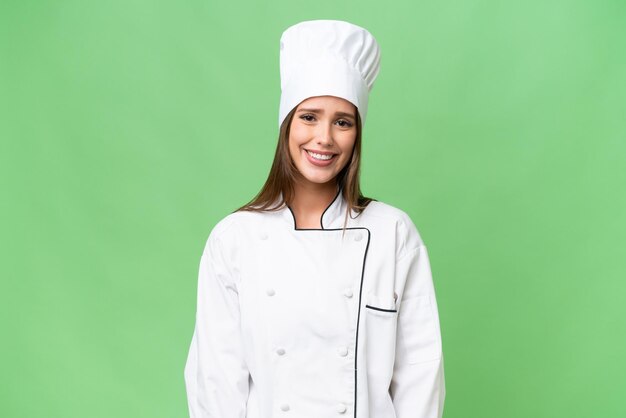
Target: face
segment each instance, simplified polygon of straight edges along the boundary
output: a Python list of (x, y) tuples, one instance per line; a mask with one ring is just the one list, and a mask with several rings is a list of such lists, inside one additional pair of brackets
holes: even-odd
[(350, 102), (344, 99), (333, 96), (318, 96), (308, 98), (298, 105), (291, 123), (289, 137), (289, 152), (302, 178), (301, 181), (320, 184), (331, 182), (350, 160), (357, 134), (356, 117), (356, 107)]

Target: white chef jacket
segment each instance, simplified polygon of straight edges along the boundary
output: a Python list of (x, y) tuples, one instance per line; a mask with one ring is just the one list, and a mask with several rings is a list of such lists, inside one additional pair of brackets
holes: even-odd
[(352, 212), (344, 235), (342, 229), (347, 204), (340, 191), (321, 216), (321, 229), (296, 228), (293, 213), (287, 206), (275, 212), (234, 212), (220, 220), (210, 233), (200, 260), (195, 328), (184, 372), (190, 418), (342, 418), (442, 418), (445, 393), (442, 349), (438, 312), (427, 249), (410, 217), (401, 209), (373, 200), (360, 215)]

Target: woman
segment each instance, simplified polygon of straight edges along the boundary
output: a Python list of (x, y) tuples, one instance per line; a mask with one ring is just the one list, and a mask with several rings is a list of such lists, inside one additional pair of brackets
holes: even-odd
[(359, 184), (362, 124), (365, 120), (368, 96), (379, 70), (380, 50), (373, 36), (364, 29), (347, 22), (331, 20), (303, 21), (287, 29), (281, 37), (281, 99), (279, 115), (280, 135), (269, 178), (254, 200), (222, 219), (210, 233), (200, 262), (196, 323), (185, 371), (185, 377), (191, 418), (263, 418), (278, 417), (321, 418), (341, 415), (359, 418), (441, 418), (445, 394), (439, 319), (427, 250), (410, 217), (400, 209), (362, 196)]

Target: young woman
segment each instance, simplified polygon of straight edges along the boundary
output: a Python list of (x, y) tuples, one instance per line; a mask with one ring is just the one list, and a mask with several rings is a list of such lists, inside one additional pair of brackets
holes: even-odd
[(318, 20), (301, 22), (287, 29), (281, 37), (281, 101), (279, 115), (280, 132), (273, 164), (264, 187), (252, 201), (220, 220), (210, 233), (200, 262), (196, 324), (184, 374), (191, 418), (273, 418), (278, 417), (321, 418), (337, 416), (360, 418), (441, 418), (445, 392), (439, 318), (427, 249), (412, 221), (403, 210), (361, 195), (359, 180), (362, 126), (366, 115), (368, 94), (378, 73), (380, 57), (378, 44), (367, 30), (344, 21)]

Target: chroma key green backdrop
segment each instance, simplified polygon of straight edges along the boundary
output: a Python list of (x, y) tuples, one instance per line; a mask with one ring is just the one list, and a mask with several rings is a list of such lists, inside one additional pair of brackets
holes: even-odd
[(0, 159), (1, 221), (0, 306), (0, 416), (8, 418), (168, 418), (188, 416), (182, 372), (193, 330), (197, 270), (203, 245), (214, 223), (257, 193), (268, 173), (278, 133), (279, 37), (285, 28), (303, 19), (344, 19), (367, 28), (379, 41), (382, 53), (381, 72), (372, 92), (364, 134), (363, 193), (403, 209), (411, 215), (429, 249), (441, 317), (447, 384), (445, 418), (602, 418), (626, 417), (626, 2), (618, 0), (538, 0), (507, 2), (493, 0), (409, 1), (172, 1), (3, 0), (0, 4)]

